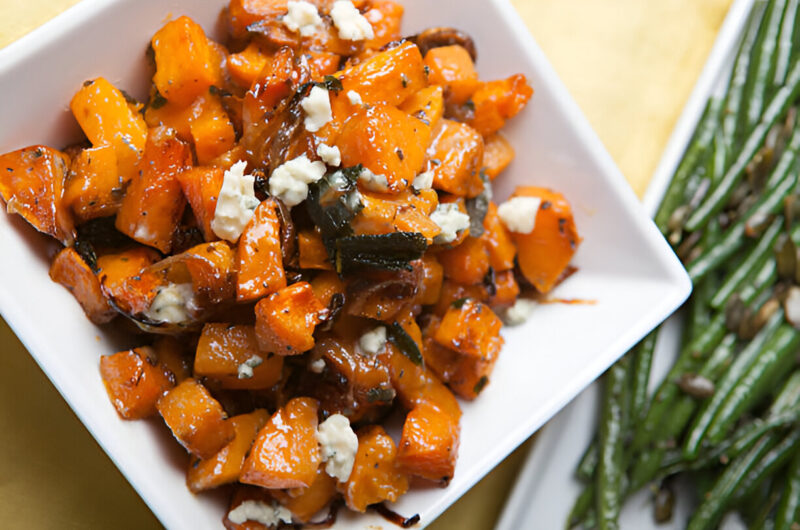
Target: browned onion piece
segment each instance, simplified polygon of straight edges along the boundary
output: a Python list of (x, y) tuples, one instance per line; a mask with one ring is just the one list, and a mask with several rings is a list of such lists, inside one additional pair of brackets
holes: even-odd
[(477, 54), (475, 44), (471, 37), (464, 32), (450, 27), (433, 27), (427, 29), (416, 35), (409, 37), (409, 40), (417, 44), (423, 56), (431, 49), (439, 47), (454, 45), (459, 45), (466, 49), (472, 58), (473, 62), (477, 60)]

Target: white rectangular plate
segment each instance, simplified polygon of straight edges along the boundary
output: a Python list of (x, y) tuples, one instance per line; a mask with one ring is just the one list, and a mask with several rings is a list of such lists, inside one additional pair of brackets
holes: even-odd
[[(581, 270), (558, 288), (557, 297), (597, 300), (595, 305), (542, 305), (527, 325), (505, 332), (506, 344), (490, 384), (477, 402), (464, 404), (460, 457), (454, 479), (447, 489), (419, 489), (404, 497), (395, 508), (402, 514), (420, 513), (423, 525), (430, 522), (688, 297), (690, 285), (685, 272), (650, 220), (507, 0), (406, 0), (406, 33), (441, 24), (461, 28), (476, 38), (479, 53), (478, 68), (483, 79), (499, 78), (522, 71), (537, 91), (530, 105), (504, 132), (517, 149), (517, 159), (498, 183), (496, 193), (503, 199), (516, 184), (543, 184), (563, 192), (573, 204), (583, 243), (574, 262)], [(97, 370), (99, 356), (116, 351), (123, 344), (89, 323), (67, 291), (49, 280), (45, 240), (17, 219), (0, 213), (0, 311), (72, 408), (167, 528), (219, 528), (225, 501), (220, 496), (192, 495), (183, 484), (185, 459), (160, 422), (125, 422), (118, 418), (106, 395)], [(144, 51), (153, 33), (169, 18), (188, 13), (213, 36), (220, 35), (218, 24), (222, 0), (87, 0), (18, 42), (0, 51), (0, 153), (38, 142), (59, 147), (79, 138), (77, 127), (66, 108), (72, 95), (84, 80), (102, 75), (140, 99), (146, 96), (148, 82)], [(342, 519), (342, 527), (387, 526), (383, 520), (372, 515)]]
[[(599, 414), (600, 384), (594, 383), (584, 391), (545, 427), (535, 443), (519, 476), (495, 530), (513, 530), (521, 528), (563, 528), (575, 500), (582, 489), (582, 485), (574, 476), (575, 467), (594, 435)], [(644, 199), (645, 209), (653, 216), (711, 95), (724, 87), (753, 0), (736, 0), (731, 7), (704, 68), (669, 142)], [(678, 501), (672, 522), (658, 525), (653, 522), (649, 491), (642, 491), (626, 502), (620, 521), (622, 529), (651, 530), (677, 530), (683, 528), (690, 514), (688, 503)], [(679, 348), (680, 320), (676, 317), (669, 321), (664, 331), (659, 336), (650, 382), (652, 388), (665, 376), (676, 356)]]

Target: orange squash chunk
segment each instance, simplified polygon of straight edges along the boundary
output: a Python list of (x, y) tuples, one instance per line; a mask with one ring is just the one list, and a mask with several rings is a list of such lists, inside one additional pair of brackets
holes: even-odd
[(422, 168), (425, 158), (425, 150), (430, 140), (430, 128), (419, 120), (394, 107), (377, 104), (367, 109), (361, 108), (351, 115), (343, 125), (337, 144), (341, 152), (342, 166), (353, 166), (359, 163), (374, 173), (385, 176), (388, 181), (388, 187), (394, 194), (407, 188)]
[(155, 53), (156, 71), (153, 81), (160, 94), (169, 101), (181, 105), (187, 106), (193, 102), (197, 96), (204, 93), (218, 80), (219, 70), (218, 56), (210, 44), (202, 28), (189, 17), (182, 16), (163, 26), (152, 38), (151, 44)]
[(258, 302), (255, 307), (256, 319), (256, 333), (261, 351), (274, 353), (279, 356), (298, 355), (313, 348), (315, 343), (313, 333), (316, 326), (321, 320), (321, 313), (324, 307), (314, 294), (311, 285), (306, 282), (299, 282), (283, 288)]
[(125, 282), (130, 278), (136, 276), (159, 259), (159, 252), (147, 247), (137, 247), (119, 253), (100, 256), (97, 261), (97, 275), (102, 290), (105, 295), (113, 299), (123, 299), (125, 295)]
[(44, 146), (33, 146), (0, 155), (0, 194), (9, 213), (18, 213), (36, 229), (57, 239), (66, 245), (71, 244), (75, 237), (73, 221), (63, 200), (63, 192), (70, 161), (67, 155), (57, 150)]
[(403, 407), (410, 410), (420, 403), (429, 402), (456, 419), (460, 419), (461, 415), (460, 407), (452, 392), (448, 389), (430, 369), (415, 364), (392, 344), (387, 344), (387, 350), (379, 356), (380, 362), (388, 367), (392, 384)]
[(217, 199), (223, 182), (224, 170), (216, 167), (196, 167), (180, 173), (178, 177), (182, 190), (190, 205), (199, 226), (206, 241), (212, 241), (218, 239), (211, 228), (211, 223), (215, 214)]
[[(313, 358), (324, 358), (328, 369), (335, 372), (347, 381), (349, 391), (347, 400), (364, 406), (375, 403), (388, 403), (393, 397), (392, 386), (388, 369), (368, 356), (356, 353), (356, 343), (347, 338), (323, 337), (318, 342), (314, 349)], [(358, 331), (358, 337), (361, 333), (371, 330), (362, 326)], [(337, 411), (349, 417), (344, 411)]]
[(444, 269), (444, 276), (456, 282), (468, 285), (480, 284), (485, 277), (490, 267), (490, 260), (485, 243), (482, 238), (467, 237), (460, 245), (454, 248), (444, 250), (438, 254), (438, 259)]
[(352, 228), (356, 234), (385, 234), (398, 231), (422, 233), (430, 244), (441, 231), (440, 227), (430, 220), (430, 214), (439, 202), (434, 190), (421, 190), (417, 196), (411, 190), (407, 189), (394, 195), (365, 191), (361, 192), (362, 209), (357, 214), (352, 223)]
[(322, 240), (321, 235), (318, 228), (301, 230), (298, 237), (299, 266), (304, 269), (333, 270), (333, 266), (330, 261), (330, 258)]
[(426, 305), (434, 304), (440, 297), (444, 275), (442, 266), (439, 262), (436, 257), (426, 254), (420, 261), (422, 274), (418, 290), (417, 301), (419, 304)]
[(467, 101), (479, 86), (478, 76), (471, 57), (466, 49), (458, 44), (430, 49), (425, 56), (424, 63), (429, 69), (428, 81), (432, 84), (444, 87), (447, 98), (452, 104), (460, 105)]
[(427, 151), (428, 169), (433, 171), (433, 188), (459, 196), (474, 197), (481, 193), (483, 189), (483, 183), (480, 177), (480, 165), (482, 161), (484, 146), (483, 139), (477, 131), (468, 125), (447, 119), (441, 119), (432, 132), (432, 138)]
[(515, 152), (512, 146), (504, 136), (499, 133), (494, 133), (484, 138), (485, 142), (482, 165), (485, 172), (488, 177), (493, 180), (512, 162), (515, 156)]
[(505, 121), (513, 117), (522, 110), (533, 94), (533, 90), (528, 84), (524, 75), (516, 74), (506, 79), (488, 82), (483, 84), (472, 96), (474, 107), (474, 117), (467, 122), (484, 136), (488, 136), (496, 132), (505, 125)]
[(80, 223), (96, 218), (114, 215), (119, 207), (123, 193), (122, 182), (118, 169), (116, 153), (112, 145), (103, 145), (93, 148), (83, 149), (73, 160), (68, 181), (64, 193), (64, 205), (70, 208), (76, 220)]
[(562, 194), (544, 188), (532, 187), (518, 187), (513, 196), (537, 197), (542, 200), (533, 231), (529, 234), (511, 233), (518, 250), (518, 260), (523, 276), (542, 293), (548, 293), (556, 284), (559, 278), (570, 262), (581, 240), (576, 228), (570, 204)]
[(439, 298), (433, 307), (434, 314), (441, 317), (449, 310), (454, 302), (467, 299), (484, 300), (487, 294), (485, 286), (481, 284), (469, 285), (465, 285), (452, 281), (448, 279), (444, 279), (441, 288), (441, 293)]
[(318, 422), (317, 413), (318, 405), (315, 399), (301, 397), (292, 399), (275, 413), (259, 432), (250, 452), (245, 461), (240, 478), (241, 483), (257, 485), (268, 489), (307, 487), (313, 485), (321, 459), (316, 433)]
[(335, 272), (322, 272), (314, 277), (311, 283), (312, 290), (314, 294), (324, 307), (328, 307), (334, 295), (338, 293), (343, 294), (346, 289), (345, 283)]
[(226, 241), (216, 241), (209, 243), (204, 243), (191, 248), (181, 254), (172, 257), (184, 263), (188, 272), (194, 292), (201, 296), (201, 301), (204, 305), (219, 304), (233, 300), (235, 293), (235, 260), (234, 251)]
[(369, 505), (385, 501), (393, 502), (407, 491), (409, 487), (408, 477), (398, 469), (396, 460), (397, 450), (392, 438), (379, 425), (372, 425), (363, 428), (358, 431), (359, 444), (352, 472), (348, 480), (342, 487), (342, 491), (346, 504), (350, 509), (363, 513)]
[(502, 326), (502, 322), (489, 307), (482, 303), (469, 298), (457, 307), (452, 306), (448, 309), (434, 335), (436, 342), (445, 347), (465, 355), (481, 358), (495, 355), (502, 345), (503, 339), (498, 335)]
[[(465, 355), (444, 347), (435, 341), (432, 337), (426, 336), (424, 354), (426, 364), (446, 383), (455, 394), (464, 399), (473, 400), (481, 393), (488, 383), (502, 344), (502, 338), (498, 338), (494, 343), (496, 347), (491, 347), (484, 356)], [(431, 326), (436, 329), (432, 322)]]
[(286, 286), (286, 280), (283, 264), (280, 243), (280, 221), (274, 202), (268, 200), (261, 203), (256, 209), (253, 217), (244, 230), (240, 238), (237, 253), (238, 273), (236, 293), (238, 302), (255, 300), (272, 293)]
[(191, 360), (186, 354), (183, 342), (174, 336), (162, 335), (156, 340), (152, 346), (159, 364), (167, 373), (168, 377), (176, 383), (179, 383), (192, 376), (192, 365)]
[(73, 114), (93, 146), (111, 145), (115, 152), (120, 175), (125, 183), (134, 175), (136, 165), (144, 152), (147, 135), (147, 128), (144, 120), (136, 107), (128, 103), (124, 94), (104, 78), (99, 78), (85, 82), (72, 99), (70, 106)]
[(238, 53), (232, 54), (228, 57), (227, 65), (228, 71), (235, 82), (245, 89), (249, 89), (269, 60), (267, 55), (263, 53), (259, 44), (255, 41), (251, 41), (245, 49)]
[(447, 414), (434, 405), (424, 402), (417, 405), (407, 414), (398, 446), (397, 461), (400, 468), (405, 473), (423, 478), (446, 486), (454, 475), (459, 443), (460, 431), (458, 420)]
[(511, 234), (502, 222), (499, 217), (496, 204), (490, 201), (486, 215), (484, 219), (484, 232), (481, 237), (485, 244), (489, 255), (490, 265), (496, 272), (513, 269), (515, 265), (515, 257), (517, 253), (517, 249), (513, 241)]
[(401, 36), (401, 29), (402, 17), (404, 13), (404, 7), (397, 2), (390, 0), (377, 0), (371, 2), (371, 8), (364, 13), (364, 17), (370, 22), (375, 36), (364, 44), (367, 49), (379, 49), (391, 42), (400, 40)]
[[(220, 381), (223, 388), (244, 389), (262, 389), (270, 387), (281, 379), (283, 364), (283, 359), (278, 356), (259, 352), (254, 327), (246, 325), (232, 325), (221, 323), (208, 323), (204, 326), (198, 342), (194, 363), (194, 373), (198, 376), (213, 378)], [(240, 366), (250, 363), (249, 369), (240, 370)]]
[(490, 296), (489, 302), (492, 307), (501, 307), (513, 305), (520, 293), (520, 289), (513, 270), (508, 270), (496, 273), (495, 278), (495, 293)]
[(100, 372), (107, 392), (112, 403), (120, 416), (125, 419), (141, 419), (155, 415), (157, 402), (162, 395), (174, 386), (167, 374), (154, 360), (155, 354), (151, 348), (143, 347), (102, 356), (100, 360)]
[(148, 136), (144, 155), (138, 165), (139, 172), (132, 181), (123, 200), (116, 219), (116, 228), (136, 241), (153, 247), (167, 254), (172, 248), (173, 238), (186, 204), (177, 176), (191, 165), (191, 153), (187, 145), (176, 138), (173, 130), (160, 127), (151, 130)]
[(287, 11), (287, 4), (286, 0), (231, 0), (227, 8), (229, 26), (234, 37), (242, 37), (246, 35), (248, 26), (263, 19), (272, 18), (285, 14)]
[(80, 304), (89, 319), (96, 324), (103, 324), (112, 320), (118, 314), (109, 304), (101, 289), (99, 280), (92, 270), (72, 247), (66, 247), (56, 255), (51, 265), (49, 274), (52, 280), (60, 284), (69, 290)]
[(186, 379), (158, 400), (157, 409), (179, 443), (191, 453), (200, 458), (211, 458), (235, 437), (234, 425), (226, 421), (226, 415), (219, 402), (213, 398), (206, 388), (194, 379)]
[(320, 466), (317, 470), (316, 478), (309, 488), (301, 488), (290, 490), (272, 490), (272, 495), (284, 506), (291, 511), (295, 519), (303, 523), (307, 522), (333, 500), (337, 493), (336, 480), (325, 472), (324, 466)]
[(434, 85), (423, 89), (412, 95), (402, 103), (399, 108), (433, 128), (443, 116), (444, 108), (443, 90), (441, 86)]
[(237, 481), (239, 477), (246, 456), (251, 447), (258, 432), (269, 419), (269, 415), (265, 409), (258, 409), (253, 412), (232, 417), (225, 422), (232, 424), (234, 431), (234, 438), (218, 452), (208, 459), (201, 459), (193, 457), (187, 470), (187, 484), (190, 490), (195, 493)]
[(236, 139), (234, 127), (218, 97), (210, 95), (201, 96), (195, 104), (200, 104), (201, 108), (197, 115), (190, 123), (190, 131), (195, 148), (198, 163), (202, 165), (209, 164), (218, 156), (230, 150), (234, 146)]

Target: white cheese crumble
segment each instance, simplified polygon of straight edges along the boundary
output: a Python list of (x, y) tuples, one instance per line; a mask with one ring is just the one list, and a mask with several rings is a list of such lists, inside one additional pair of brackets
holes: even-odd
[(426, 171), (416, 176), (412, 184), (413, 188), (417, 190), (422, 190), (429, 189), (432, 187), (434, 176), (432, 171)]
[(321, 373), (324, 371), (326, 364), (325, 360), (322, 358), (309, 362), (309, 370), (314, 373)]
[(383, 326), (379, 326), (365, 333), (359, 338), (358, 345), (362, 354), (369, 356), (374, 356), (383, 351), (387, 340), (386, 328)]
[(355, 41), (374, 38), (374, 32), (370, 23), (356, 8), (350, 0), (337, 0), (330, 11), (330, 15), (341, 39)]
[(518, 233), (527, 234), (531, 233), (535, 226), (535, 222), (538, 211), (541, 204), (541, 199), (534, 197), (515, 197), (503, 203), (498, 208), (498, 214), (502, 222), (510, 231)]
[(238, 161), (230, 169), (225, 171), (223, 178), (223, 183), (217, 201), (214, 217), (210, 225), (215, 235), (232, 243), (237, 241), (246, 226), (253, 216), (259, 201), (255, 196), (253, 175), (244, 175), (246, 161)]
[(349, 90), (346, 95), (350, 103), (354, 105), (362, 105), (363, 101), (361, 95), (357, 92), (353, 90)]
[(537, 305), (535, 301), (523, 298), (518, 298), (512, 306), (506, 309), (503, 320), (506, 325), (511, 326), (521, 325), (529, 319)]
[(272, 196), (280, 198), (287, 206), (292, 207), (304, 201), (308, 194), (308, 184), (319, 181), (324, 176), (326, 169), (325, 163), (318, 161), (311, 162), (305, 154), (299, 157), (286, 162), (273, 171), (269, 180), (269, 189)]
[(311, 132), (316, 132), (332, 119), (332, 112), (328, 90), (318, 86), (314, 86), (306, 97), (301, 100), (300, 104), (307, 115), (304, 120), (305, 129)]
[(283, 17), (282, 22), (285, 27), (293, 32), (299, 32), (302, 37), (308, 37), (313, 35), (322, 24), (322, 20), (318, 13), (316, 6), (306, 1), (296, 1), (288, 0), (288, 13)]
[(436, 209), (431, 213), (430, 218), (433, 222), (441, 228), (442, 232), (434, 238), (434, 243), (441, 243), (445, 244), (453, 242), (457, 237), (457, 233), (468, 228), (470, 224), (469, 216), (461, 211), (456, 203), (445, 203), (438, 205)]
[(316, 154), (327, 164), (331, 166), (339, 166), (341, 163), (341, 154), (339, 148), (335, 146), (330, 146), (324, 143), (320, 143), (316, 149)]
[(277, 527), (281, 522), (289, 524), (292, 522), (292, 514), (287, 508), (274, 501), (270, 504), (257, 500), (246, 500), (228, 513), (228, 519), (235, 524), (239, 525), (243, 524), (247, 521), (254, 521), (262, 524), (268, 527)]
[(159, 289), (156, 295), (153, 299), (148, 310), (144, 312), (144, 316), (155, 322), (175, 324), (187, 321), (190, 318), (189, 311), (194, 305), (194, 295), (191, 283), (175, 284), (172, 283)]
[(318, 426), (318, 430), (316, 436), (321, 448), (322, 461), (326, 463), (325, 469), (328, 474), (342, 482), (346, 482), (351, 474), (358, 446), (358, 438), (351, 428), (349, 420), (341, 414), (333, 414)]
[(368, 190), (378, 192), (387, 192), (389, 189), (388, 180), (386, 176), (381, 174), (376, 174), (364, 167), (359, 175), (359, 180)]
[(263, 359), (258, 355), (253, 355), (246, 360), (237, 367), (238, 379), (248, 379), (253, 377), (254, 373), (253, 369), (263, 363)]

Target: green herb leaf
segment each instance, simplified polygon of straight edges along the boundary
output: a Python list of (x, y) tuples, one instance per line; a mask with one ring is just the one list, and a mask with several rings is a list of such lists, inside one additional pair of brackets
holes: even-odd
[(343, 89), (342, 83), (337, 77), (330, 75), (326, 75), (323, 79), (323, 81), (315, 84), (321, 88), (325, 88), (331, 92), (337, 93)]
[(395, 392), (393, 388), (387, 388), (376, 387), (370, 388), (367, 392), (367, 403), (384, 402), (391, 402), (395, 396)]
[(418, 346), (411, 336), (405, 331), (399, 323), (395, 321), (392, 325), (388, 327), (388, 339), (397, 346), (399, 350), (415, 364), (418, 365), (422, 365), (423, 359), (421, 352)]
[(463, 297), (453, 301), (450, 305), (454, 308), (457, 309), (461, 309), (466, 302), (470, 300), (470, 298), (468, 297)]
[(152, 109), (156, 110), (162, 107), (167, 103), (167, 99), (156, 90), (155, 90), (147, 106)]
[(484, 388), (488, 382), (489, 381), (487, 376), (482, 376), (475, 385), (473, 389), (473, 391), (476, 395), (481, 393)]
[(410, 270), (409, 262), (421, 258), (427, 248), (427, 239), (421, 233), (407, 232), (395, 232), (390, 234), (346, 236), (338, 238), (335, 242), (335, 263), (337, 272), (342, 273), (350, 272), (365, 268), (374, 268), (388, 270)]

